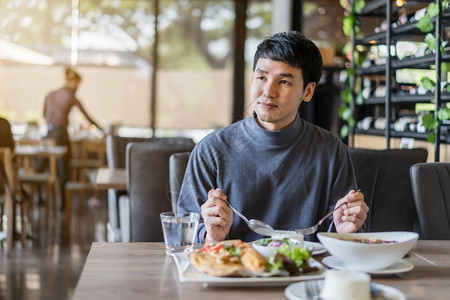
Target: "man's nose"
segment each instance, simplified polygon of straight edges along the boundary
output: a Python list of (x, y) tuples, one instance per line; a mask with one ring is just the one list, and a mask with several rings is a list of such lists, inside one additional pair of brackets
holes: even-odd
[(274, 83), (270, 81), (266, 83), (263, 88), (263, 96), (269, 98), (275, 97), (276, 93), (276, 88)]

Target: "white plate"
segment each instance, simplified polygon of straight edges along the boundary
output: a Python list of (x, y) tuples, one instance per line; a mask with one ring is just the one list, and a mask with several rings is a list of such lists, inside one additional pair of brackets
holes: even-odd
[[(305, 282), (300, 282), (289, 285), (285, 290), (285, 295), (289, 300), (293, 300), (312, 299), (308, 297), (305, 288)], [(377, 299), (402, 300), (406, 299), (404, 294), (400, 291), (390, 286), (373, 283), (378, 289), (382, 290), (381, 291), (383, 296), (379, 297), (372, 297), (371, 299), (375, 300)], [(324, 280), (318, 280), (318, 284), (321, 290)]]
[(316, 255), (324, 253), (327, 251), (325, 247), (322, 244), (315, 242), (304, 241), (304, 247), (311, 247), (313, 248), (312, 255)]
[(180, 282), (191, 282), (201, 283), (206, 286), (285, 286), (294, 282), (305, 280), (318, 279), (323, 278), (323, 274), (326, 269), (322, 264), (311, 258), (309, 262), (312, 267), (318, 267), (320, 271), (309, 274), (298, 276), (276, 277), (214, 277), (199, 271), (189, 263), (189, 259), (187, 253), (177, 253), (173, 256), (177, 267)]
[[(384, 269), (380, 270), (368, 271), (367, 273), (374, 275), (385, 275), (402, 273), (410, 271), (415, 267), (410, 261), (400, 260), (392, 265)], [(322, 261), (327, 267), (336, 269), (343, 270), (347, 269), (343, 262), (337, 258), (333, 256), (326, 256)]]

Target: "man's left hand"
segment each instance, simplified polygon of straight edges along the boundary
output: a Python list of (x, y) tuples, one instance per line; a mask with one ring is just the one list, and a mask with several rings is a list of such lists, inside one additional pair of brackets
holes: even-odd
[(363, 224), (367, 217), (367, 212), (369, 211), (369, 207), (365, 204), (364, 199), (364, 195), (360, 192), (356, 192), (352, 189), (346, 196), (342, 198), (336, 203), (336, 207), (345, 202), (345, 204), (333, 214), (335, 226), (338, 233), (353, 233), (358, 231)]

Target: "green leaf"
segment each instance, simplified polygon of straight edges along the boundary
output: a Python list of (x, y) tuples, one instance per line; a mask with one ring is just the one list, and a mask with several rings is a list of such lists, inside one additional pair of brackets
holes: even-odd
[(343, 29), (344, 35), (349, 36), (353, 30), (353, 26), (355, 22), (355, 16), (352, 14), (349, 15), (344, 17), (343, 20)]
[(433, 30), (434, 26), (432, 22), (431, 17), (427, 15), (426, 15), (418, 21), (415, 26), (417, 28), (423, 32), (423, 33), (430, 32)]
[(350, 114), (350, 115), (347, 120), (348, 124), (353, 127), (354, 125), (355, 127), (356, 122), (353, 116), (353, 115)]
[(338, 113), (340, 118), (346, 121), (347, 120), (350, 115), (351, 117), (351, 111), (349, 107), (345, 106), (341, 106), (339, 109)]
[(442, 3), (442, 7), (444, 11), (447, 7), (448, 8), (450, 1), (448, 0), (443, 0)]
[(425, 40), (425, 42), (429, 48), (429, 49), (434, 50), (436, 49), (437, 42), (435, 37), (432, 33), (428, 33), (425, 37), (424, 42)]
[(450, 110), (446, 108), (442, 108), (438, 110), (438, 119), (442, 121), (447, 120), (450, 118)]
[(431, 2), (433, 3), (430, 3), (427, 9), (427, 13), (431, 18), (436, 17), (439, 13), (439, 6), (435, 3)]
[(362, 94), (362, 90), (361, 92), (357, 94), (356, 98), (356, 102), (358, 105), (362, 105), (364, 102), (364, 98)]
[(353, 60), (356, 66), (357, 65), (358, 67), (360, 60), (360, 53), (358, 51), (354, 51), (353, 54)]
[(352, 49), (352, 44), (349, 42), (345, 43), (345, 44), (342, 50), (344, 54), (346, 54), (352, 51), (353, 47)]
[(350, 131), (350, 129), (348, 125), (344, 125), (341, 127), (340, 134), (341, 138), (344, 138), (348, 136)]
[(354, 9), (355, 13), (360, 14), (358, 13), (362, 13), (361, 12), (365, 6), (365, 1), (363, 0), (356, 0), (354, 5)]
[(346, 88), (342, 93), (342, 100), (346, 103), (351, 103), (353, 99), (353, 95), (351, 90), (349, 89), (351, 88)]
[(439, 123), (434, 117), (434, 113), (426, 113), (428, 114), (424, 115), (422, 119), (423, 125), (424, 126), (428, 129), (430, 130), (434, 130), (439, 124)]
[(435, 141), (435, 133), (433, 132), (431, 133), (427, 136), (427, 141), (431, 143), (434, 143)]
[(433, 80), (428, 77), (422, 77), (421, 79), (421, 83), (426, 90), (428, 91), (432, 91), (432, 90), (436, 84)]
[(350, 6), (350, 3), (348, 3), (352, 0), (340, 0), (339, 2), (341, 7), (345, 9)]
[[(450, 63), (446, 62), (442, 62), (441, 65), (441, 71), (445, 73), (449, 72), (450, 70)], [(447, 92), (448, 90), (448, 89), (450, 85), (447, 85)]]
[(356, 75), (356, 71), (355, 68), (351, 68), (353, 67), (349, 68), (348, 67), (347, 72), (349, 76), (353, 76)]

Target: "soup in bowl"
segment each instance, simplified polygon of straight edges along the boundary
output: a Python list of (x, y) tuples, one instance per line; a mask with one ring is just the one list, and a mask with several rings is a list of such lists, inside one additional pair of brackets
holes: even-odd
[(346, 234), (332, 233), (326, 233), (322, 232), (317, 234), (318, 238), (330, 254), (339, 259), (348, 269), (360, 271), (370, 271), (381, 270), (390, 266), (402, 258), (414, 245), (418, 238), (418, 234), (414, 232), (408, 232), (399, 231), (395, 232), (383, 232), (361, 233)]

